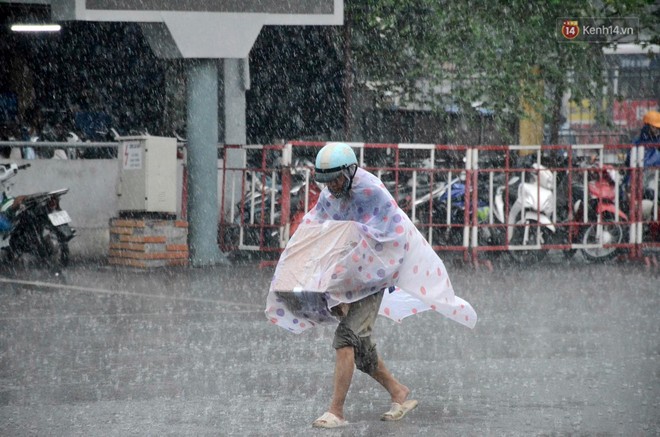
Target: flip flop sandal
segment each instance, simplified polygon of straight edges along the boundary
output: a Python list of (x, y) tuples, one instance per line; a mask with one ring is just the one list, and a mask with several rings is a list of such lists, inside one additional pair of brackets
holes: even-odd
[(393, 402), (389, 411), (385, 413), (381, 416), (381, 420), (386, 421), (396, 421), (400, 420), (409, 412), (416, 408), (418, 404), (418, 400), (408, 400), (401, 404)]
[(338, 417), (332, 413), (326, 412), (312, 423), (312, 426), (316, 428), (334, 428), (346, 426), (348, 423), (347, 421)]

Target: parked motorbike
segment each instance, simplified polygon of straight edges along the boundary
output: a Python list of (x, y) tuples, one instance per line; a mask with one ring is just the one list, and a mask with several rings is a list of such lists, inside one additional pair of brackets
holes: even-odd
[[(419, 226), (422, 233), (426, 236), (430, 227), (432, 245), (446, 246), (466, 246), (469, 236), (465, 224), (469, 222), (471, 206), (466, 204), (466, 195), (465, 172), (460, 172), (458, 176), (452, 178), (446, 183), (442, 182), (429, 192), (419, 198), (414, 202), (415, 210), (415, 221)], [(488, 205), (483, 199), (479, 199), (477, 208), (483, 213), (483, 208)]]
[[(638, 180), (641, 185), (641, 205), (638, 205), (638, 214), (642, 221), (641, 227), (638, 231), (638, 238), (646, 242), (656, 242), (660, 241), (660, 224), (658, 212), (660, 209), (659, 201), (660, 197), (658, 184), (660, 169), (660, 151), (656, 148), (646, 148), (643, 155), (643, 162), (641, 170), (641, 176)], [(625, 178), (621, 188), (622, 209), (630, 211), (631, 207), (631, 184), (630, 178)]]
[[(415, 213), (415, 222), (426, 237), (430, 227), (433, 244), (447, 246), (466, 246), (468, 235), (468, 229), (464, 226), (471, 221), (473, 205), (471, 201), (466, 204), (466, 194), (465, 173), (461, 172), (458, 176), (445, 183), (438, 184), (433, 190), (418, 198), (414, 201)], [(478, 227), (476, 236), (479, 245), (501, 245), (506, 241), (505, 195), (509, 192), (509, 198), (518, 181), (517, 177), (506, 178), (504, 174), (500, 173), (487, 180), (479, 180), (475, 193), (477, 197), (476, 215), (478, 224), (483, 225)], [(491, 192), (491, 182), (496, 191)], [(506, 183), (509, 187), (507, 191)]]
[[(508, 220), (509, 227), (507, 232), (509, 248), (509, 254), (513, 260), (520, 263), (537, 262), (543, 259), (548, 251), (538, 248), (543, 245), (551, 243), (557, 230), (551, 219), (555, 207), (554, 174), (544, 166), (534, 162), (532, 166), (533, 172), (525, 171), (522, 175), (522, 180), (518, 188), (517, 198), (510, 210)], [(523, 249), (527, 246), (533, 246), (535, 249)]]
[(479, 246), (499, 246), (505, 244), (507, 240), (507, 234), (506, 197), (508, 194), (508, 206), (513, 205), (515, 201), (515, 195), (520, 179), (518, 176), (507, 177), (505, 173), (495, 173), (488, 181), (484, 181), (478, 185), (478, 198), (484, 199), (488, 203), (478, 209), (477, 217), (479, 225), (476, 236)]
[(464, 184), (459, 177), (455, 177), (446, 182), (440, 182), (428, 193), (417, 198), (413, 203), (415, 213), (414, 217), (414, 221), (418, 226), (423, 235), (426, 236), (433, 245), (453, 246), (462, 244), (462, 238), (460, 238), (452, 232), (451, 226), (462, 219), (457, 218), (458, 214), (456, 210), (452, 210), (452, 203), (464, 200)]
[[(655, 169), (644, 170), (642, 199), (641, 206), (641, 216), (643, 224), (641, 230), (641, 236), (644, 241), (655, 242), (660, 241), (660, 224), (658, 211), (660, 210), (659, 201), (660, 200), (658, 181), (659, 163), (656, 161), (653, 165)], [(660, 154), (656, 152), (656, 156)]]
[(7, 245), (2, 248), (9, 260), (15, 260), (27, 254), (36, 257), (57, 273), (69, 262), (69, 250), (68, 243), (75, 236), (75, 231), (70, 225), (71, 219), (68, 213), (60, 207), (60, 198), (67, 193), (69, 189), (64, 189), (21, 196), (15, 198), (11, 197), (9, 180), (21, 170), (29, 168), (31, 164), (18, 165), (14, 163), (0, 164), (0, 183), (3, 212), (8, 221), (8, 225), (1, 234), (3, 240), (8, 241)]
[[(264, 247), (279, 249), (281, 236), (281, 209), (279, 205), (281, 201), (282, 189), (278, 170), (266, 175), (260, 172), (246, 171), (245, 176), (244, 192), (243, 198), (234, 204), (219, 230), (219, 240), (224, 248), (237, 247), (241, 239), (241, 232), (243, 245)], [(290, 235), (296, 229), (297, 221), (304, 215), (305, 197), (308, 209), (314, 206), (320, 190), (311, 178), (311, 170), (314, 164), (310, 161), (303, 159), (298, 159), (291, 165), (290, 212), (293, 229), (290, 229)]]
[[(589, 198), (587, 209), (587, 214), (589, 225), (580, 234), (583, 244), (587, 246), (581, 250), (586, 259), (592, 261), (602, 261), (610, 259), (616, 256), (620, 249), (610, 245), (623, 244), (625, 233), (621, 222), (628, 222), (628, 216), (615, 204), (617, 189), (620, 185), (621, 176), (615, 168), (609, 165), (602, 165), (589, 172), (590, 180), (587, 187)], [(584, 213), (580, 208), (577, 213), (578, 217)]]

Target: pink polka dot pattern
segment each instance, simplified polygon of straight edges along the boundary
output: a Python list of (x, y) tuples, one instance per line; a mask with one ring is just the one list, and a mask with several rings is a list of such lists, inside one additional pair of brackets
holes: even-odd
[[(335, 199), (324, 189), (317, 204), (305, 217), (280, 257), (267, 298), (266, 315), (270, 322), (297, 334), (320, 323), (337, 323), (327, 308), (342, 302), (352, 302), (385, 288), (391, 287), (384, 295), (380, 313), (396, 321), (427, 310), (435, 311), (469, 327), (473, 327), (477, 320), (476, 313), (468, 303), (455, 295), (443, 263), (376, 177), (359, 168), (352, 186), (350, 202)], [(292, 299), (310, 299), (309, 307), (297, 305), (290, 307), (288, 302)]]

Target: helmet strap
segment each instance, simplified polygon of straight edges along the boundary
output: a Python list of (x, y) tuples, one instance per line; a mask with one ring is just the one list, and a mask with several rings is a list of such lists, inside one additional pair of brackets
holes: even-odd
[(345, 177), (345, 180), (341, 195), (338, 197), (344, 198), (348, 196), (352, 187), (353, 179), (357, 171), (357, 165), (353, 164), (341, 170)]
[[(339, 192), (332, 192), (333, 196), (339, 199), (343, 199), (349, 196), (352, 185), (353, 179), (357, 171), (357, 165), (351, 165), (346, 167), (342, 168), (341, 173), (344, 178), (343, 184)], [(350, 167), (354, 167), (353, 169)]]
[[(352, 187), (352, 185), (353, 179), (357, 171), (357, 165), (354, 164), (346, 168), (349, 182), (347, 188), (346, 186), (346, 191), (349, 192)], [(351, 167), (353, 167), (353, 170), (351, 174), (351, 171)]]

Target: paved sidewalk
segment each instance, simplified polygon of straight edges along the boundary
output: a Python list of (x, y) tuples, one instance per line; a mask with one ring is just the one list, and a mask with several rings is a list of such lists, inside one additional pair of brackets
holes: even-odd
[(7, 436), (250, 436), (317, 435), (402, 436), (659, 435), (660, 429), (660, 301), (658, 268), (622, 263), (592, 265), (576, 263), (527, 267), (496, 265), (493, 272), (460, 265), (447, 265), (458, 295), (470, 301), (481, 318), (473, 331), (429, 312), (407, 319), (400, 325), (380, 317), (375, 332), (379, 350), (393, 373), (413, 390), (420, 406), (400, 423), (381, 422), (378, 417), (389, 408), (388, 394), (369, 378), (357, 371), (345, 407), (350, 426), (341, 430), (313, 430), (310, 423), (327, 409), (331, 390), (334, 353), (331, 347), (332, 327), (317, 328), (297, 336), (269, 324), (262, 313), (273, 268), (259, 269), (256, 264), (209, 268), (142, 271), (89, 265), (71, 267), (61, 278), (53, 278), (45, 271), (0, 269), (0, 435)]

